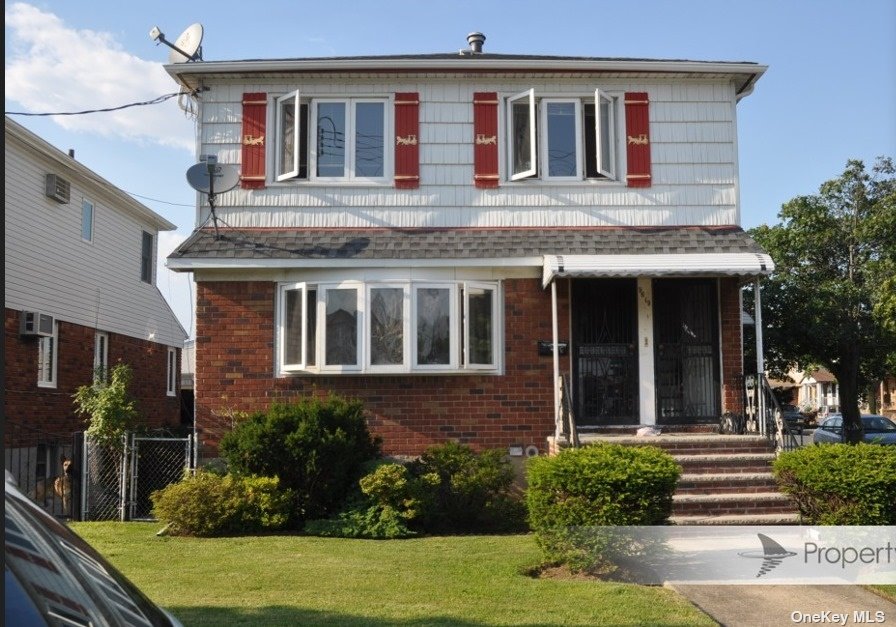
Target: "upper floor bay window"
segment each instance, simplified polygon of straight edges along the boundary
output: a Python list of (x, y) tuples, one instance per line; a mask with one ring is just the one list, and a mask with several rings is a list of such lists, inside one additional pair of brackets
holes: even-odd
[(389, 101), (385, 98), (324, 98), (302, 99), (298, 90), (276, 99), (276, 180), (365, 181), (386, 181), (391, 165), (386, 139), (389, 135)]
[(537, 98), (533, 88), (507, 99), (506, 117), (507, 123), (508, 178), (513, 181), (534, 178), (551, 181), (572, 181), (586, 179), (607, 179), (614, 180), (618, 178), (616, 136), (617, 100), (600, 90), (595, 90), (593, 98)]
[(486, 282), (370, 282), (349, 281), (337, 283), (294, 283), (281, 285), (278, 294), (278, 360), (280, 372), (343, 372), (370, 373), (496, 371), (500, 368), (500, 325), (499, 284)]

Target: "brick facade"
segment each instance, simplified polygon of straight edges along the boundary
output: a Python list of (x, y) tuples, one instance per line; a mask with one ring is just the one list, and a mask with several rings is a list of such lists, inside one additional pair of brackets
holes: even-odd
[[(5, 313), (5, 390), (4, 413), (5, 420), (55, 435), (62, 436), (85, 430), (84, 419), (75, 413), (73, 395), (78, 387), (90, 383), (93, 374), (95, 329), (58, 320), (57, 383), (55, 388), (38, 387), (38, 338), (19, 335), (20, 312), (6, 308)], [(119, 362), (129, 363), (133, 370), (133, 378), (130, 390), (143, 420), (146, 427), (179, 426), (180, 404), (179, 392), (174, 396), (166, 396), (167, 346), (114, 333), (108, 333), (109, 339), (108, 359), (111, 366)], [(181, 353), (178, 349), (178, 366)]]
[[(534, 444), (544, 451), (554, 430), (553, 389), (553, 361), (551, 356), (539, 356), (537, 342), (552, 338), (551, 293), (536, 279), (504, 280), (504, 345), (505, 371), (503, 375), (298, 375), (275, 378), (274, 316), (276, 283), (260, 281), (199, 281), (197, 287), (196, 392), (196, 422), (199, 433), (201, 459), (215, 456), (220, 437), (231, 428), (237, 413), (264, 410), (274, 401), (287, 402), (308, 395), (323, 397), (332, 392), (361, 400), (370, 413), (370, 428), (383, 437), (385, 453), (414, 455), (430, 445), (447, 441), (466, 442), (479, 449)], [(737, 280), (722, 279), (720, 285), (723, 377), (723, 411), (742, 412), (740, 301)], [(562, 280), (558, 292), (559, 339), (569, 339), (569, 312), (567, 283)], [(569, 358), (562, 356), (561, 372), (568, 372)]]

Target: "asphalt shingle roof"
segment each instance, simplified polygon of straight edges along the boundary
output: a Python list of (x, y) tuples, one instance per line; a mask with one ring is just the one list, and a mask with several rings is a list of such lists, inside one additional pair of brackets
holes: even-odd
[(762, 249), (739, 227), (689, 227), (495, 228), (442, 228), (296, 229), (219, 229), (217, 237), (214, 229), (204, 228), (196, 231), (168, 258), (185, 260), (264, 259), (316, 260), (333, 259), (381, 260), (394, 259), (501, 259), (547, 255), (742, 253), (763, 253)]

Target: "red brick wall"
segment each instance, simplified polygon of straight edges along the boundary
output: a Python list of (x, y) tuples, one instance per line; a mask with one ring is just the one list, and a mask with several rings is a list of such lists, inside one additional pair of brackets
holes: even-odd
[(720, 316), (721, 340), (720, 338), (722, 377), (722, 411), (743, 415), (744, 410), (743, 401), (743, 382), (742, 327), (740, 289), (737, 279), (724, 278), (719, 280)]
[[(5, 313), (5, 386), (4, 419), (57, 435), (65, 435), (85, 430), (84, 418), (76, 415), (72, 396), (78, 387), (92, 381), (95, 329), (62, 321), (58, 321), (57, 384), (56, 388), (44, 388), (37, 385), (38, 338), (19, 336), (20, 312), (6, 308)], [(109, 332), (109, 364), (113, 365), (121, 361), (131, 365), (134, 375), (130, 390), (137, 403), (144, 424), (151, 427), (179, 425), (180, 395), (166, 396), (167, 347), (162, 345)]]
[[(550, 290), (543, 290), (538, 279), (504, 281), (505, 323), (505, 375), (348, 375), (334, 376), (303, 375), (274, 378), (274, 327), (275, 284), (270, 282), (198, 282), (197, 290), (196, 395), (198, 426), (203, 457), (214, 456), (220, 436), (231, 428), (233, 412), (263, 410), (273, 401), (286, 401), (308, 395), (325, 396), (331, 391), (362, 400), (371, 414), (371, 428), (384, 438), (384, 451), (395, 454), (418, 454), (431, 444), (452, 440), (471, 444), (477, 448), (505, 447), (512, 444), (534, 444), (544, 449), (547, 437), (553, 433), (553, 358), (538, 355), (537, 341), (552, 338)], [(561, 298), (560, 337), (568, 340), (566, 288), (558, 290)]]

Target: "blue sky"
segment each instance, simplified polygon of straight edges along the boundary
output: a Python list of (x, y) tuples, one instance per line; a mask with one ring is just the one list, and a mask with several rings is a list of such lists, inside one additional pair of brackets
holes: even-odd
[[(148, 33), (155, 24), (172, 41), (191, 23), (203, 23), (205, 60), (450, 52), (466, 47), (466, 33), (476, 30), (486, 33), (486, 52), (756, 62), (770, 67), (751, 95), (738, 104), (738, 133), (743, 227), (776, 222), (781, 204), (796, 196), (815, 193), (821, 183), (841, 174), (848, 158), (862, 159), (869, 168), (879, 154), (896, 157), (896, 3), (892, 0), (756, 0), (732, 2), (717, 0), (642, 1), (486, 0), (349, 2), (345, 0), (238, 2), (232, 0), (124, 3), (119, 0), (5, 2), (5, 110), (33, 112), (88, 110), (150, 100), (178, 89), (162, 68), (169, 51), (151, 40)], [(193, 230), (195, 194), (185, 181), (185, 170), (195, 163), (194, 126), (173, 100), (158, 105), (80, 116), (12, 117), (62, 150), (75, 149), (78, 160), (179, 226), (176, 232), (160, 236), (160, 255), (165, 256)], [(157, 283), (186, 328), (192, 331), (190, 277), (160, 269)]]

